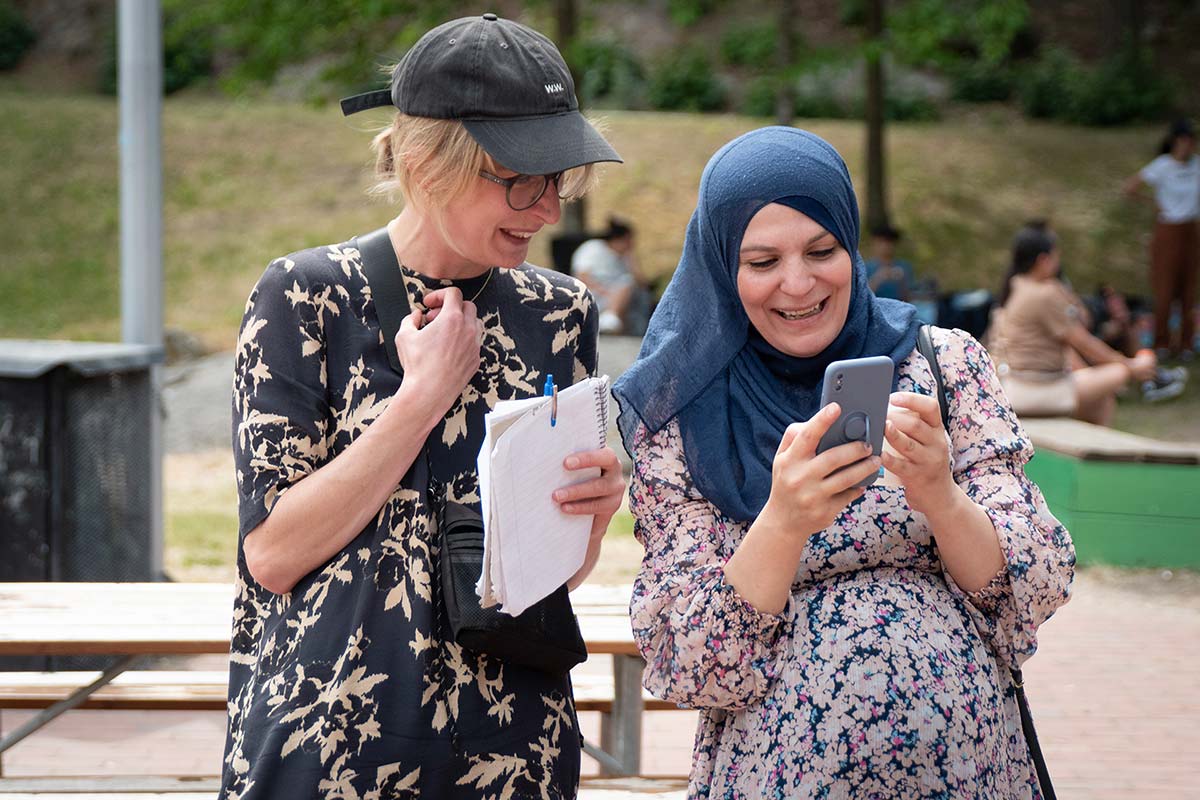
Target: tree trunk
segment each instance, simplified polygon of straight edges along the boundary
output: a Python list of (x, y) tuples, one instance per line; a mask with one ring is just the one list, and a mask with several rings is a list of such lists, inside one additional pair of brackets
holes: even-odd
[[(576, 90), (577, 96), (580, 87), (578, 74), (570, 57), (573, 43), (577, 34), (578, 24), (577, 8), (575, 0), (555, 0), (554, 4), (557, 26), (557, 39), (556, 43), (568, 64)], [(571, 233), (583, 232), (586, 228), (586, 198), (581, 198), (563, 207), (562, 225), (565, 231)]]
[(889, 225), (886, 187), (884, 99), (885, 93), (883, 63), (883, 0), (866, 0), (866, 99), (865, 104), (867, 135), (867, 230)]
[(795, 106), (791, 70), (795, 54), (795, 0), (778, 0), (776, 62), (776, 94), (775, 98), (776, 122), (780, 125), (790, 126), (794, 122)]

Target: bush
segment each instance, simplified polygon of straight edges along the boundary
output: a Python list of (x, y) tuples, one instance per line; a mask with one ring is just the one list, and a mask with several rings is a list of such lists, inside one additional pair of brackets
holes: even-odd
[(763, 76), (753, 80), (747, 86), (739, 110), (744, 115), (756, 117), (774, 117), (776, 109), (776, 80), (769, 76)]
[(1031, 117), (1052, 118), (1092, 126), (1118, 125), (1133, 122), (1160, 119), (1172, 109), (1174, 91), (1172, 84), (1152, 67), (1148, 58), (1135, 51), (1116, 55), (1094, 68), (1083, 67), (1071, 54), (1061, 50), (1048, 50), (1024, 72), (1020, 82), (1019, 97), (1023, 111)]
[(952, 97), (957, 100), (972, 103), (1001, 102), (1009, 100), (1014, 92), (1015, 79), (1011, 67), (1005, 64), (991, 64), (981, 61), (963, 61), (950, 70)]
[(743, 25), (729, 29), (722, 37), (720, 49), (723, 60), (729, 65), (756, 68), (773, 68), (777, 42), (775, 25), (767, 24)]
[(584, 105), (591, 105), (599, 101), (608, 101), (609, 105), (625, 108), (635, 108), (641, 105), (645, 89), (645, 77), (643, 68), (631, 51), (614, 41), (593, 39), (576, 41), (570, 52), (571, 61), (579, 77), (578, 93)]
[(1148, 59), (1137, 53), (1116, 55), (1093, 70), (1081, 71), (1072, 86), (1072, 97), (1069, 106), (1069, 121), (1096, 126), (1116, 125), (1159, 118), (1167, 114), (1172, 107), (1173, 93), (1170, 83), (1150, 65)]
[(1019, 78), (1017, 94), (1022, 110), (1027, 116), (1035, 118), (1048, 118), (1063, 117), (1067, 114), (1072, 103), (1071, 87), (1078, 83), (1080, 68), (1078, 61), (1068, 52), (1058, 47), (1044, 51), (1040, 58), (1025, 69)]
[(24, 55), (36, 40), (36, 35), (19, 11), (6, 0), (0, 0), (0, 70), (10, 70), (16, 67)]
[[(862, 119), (865, 115), (865, 81), (862, 62), (851, 64), (827, 64), (798, 76), (794, 87), (795, 112), (798, 117), (842, 119)], [(889, 64), (886, 69), (886, 91), (884, 103), (884, 118), (893, 121), (927, 121), (939, 118), (940, 112), (937, 89), (917, 73)]]
[[(211, 75), (213, 70), (214, 36), (211, 29), (196, 22), (194, 18), (185, 14), (173, 13), (166, 8), (163, 18), (162, 38), (163, 52), (163, 94), (169, 95)], [(119, 52), (115, 17), (106, 42), (102, 63), (99, 88), (103, 93), (116, 95), (118, 88)]]
[(885, 118), (890, 121), (900, 121), (923, 122), (934, 121), (940, 118), (941, 113), (937, 104), (927, 96), (914, 93), (889, 90), (885, 98), (884, 111)]
[(651, 77), (648, 89), (648, 99), (653, 108), (663, 110), (715, 111), (724, 108), (725, 91), (714, 72), (712, 65), (704, 51), (696, 48), (685, 48), (670, 54), (658, 64)]

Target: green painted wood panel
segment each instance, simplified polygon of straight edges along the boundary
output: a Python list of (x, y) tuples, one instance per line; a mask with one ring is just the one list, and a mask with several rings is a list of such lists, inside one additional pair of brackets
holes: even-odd
[(1075, 544), (1077, 560), (1083, 564), (1098, 563), (1127, 566), (1164, 567), (1200, 569), (1200, 522), (1178, 518), (1160, 518), (1079, 512), (1071, 512), (1069, 524), (1064, 522)]
[(1080, 563), (1101, 563), (1132, 566), (1182, 567), (1200, 569), (1200, 467), (1129, 462), (1102, 462), (1084, 461), (1049, 451), (1039, 451), (1026, 467), (1026, 474), (1041, 488), (1050, 509), (1071, 533)]

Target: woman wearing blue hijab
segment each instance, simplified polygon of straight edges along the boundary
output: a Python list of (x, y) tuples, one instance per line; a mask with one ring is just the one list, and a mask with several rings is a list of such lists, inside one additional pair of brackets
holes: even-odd
[[(744, 135), (724, 146), (706, 166), (679, 266), (650, 324), (639, 359), (616, 385), (622, 436), (635, 461), (631, 498), (636, 534), (646, 550), (631, 609), (636, 640), (647, 661), (646, 686), (658, 696), (701, 710), (689, 797), (1041, 797), (1004, 665), (1015, 668), (1036, 649), (1036, 628), (1067, 600), (1075, 560), (1070, 540), (1022, 469), (1033, 452), (980, 345), (962, 331), (932, 330), (949, 404), (951, 436), (943, 431), (930, 364), (914, 350), (918, 326), (912, 306), (873, 297), (860, 254), (857, 203), (845, 163), (830, 145), (810, 132), (767, 127)], [(818, 408), (824, 369), (833, 359), (889, 355), (897, 366), (881, 460), (854, 442), (816, 455), (816, 443), (837, 417), (837, 407)], [(884, 478), (863, 491), (854, 484), (883, 465)]]

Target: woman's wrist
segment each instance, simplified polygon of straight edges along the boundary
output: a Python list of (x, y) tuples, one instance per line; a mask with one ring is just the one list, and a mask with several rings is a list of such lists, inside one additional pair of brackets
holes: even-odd
[(393, 396), (385, 413), (395, 418), (415, 422), (418, 428), (427, 434), (443, 418), (449, 409), (440, 402), (437, 394), (417, 381), (405, 380)]
[(970, 513), (974, 511), (977, 505), (957, 484), (952, 482), (944, 499), (940, 502), (932, 504), (930, 509), (925, 515), (936, 538), (941, 538), (940, 535), (953, 535), (957, 523), (961, 523)]

